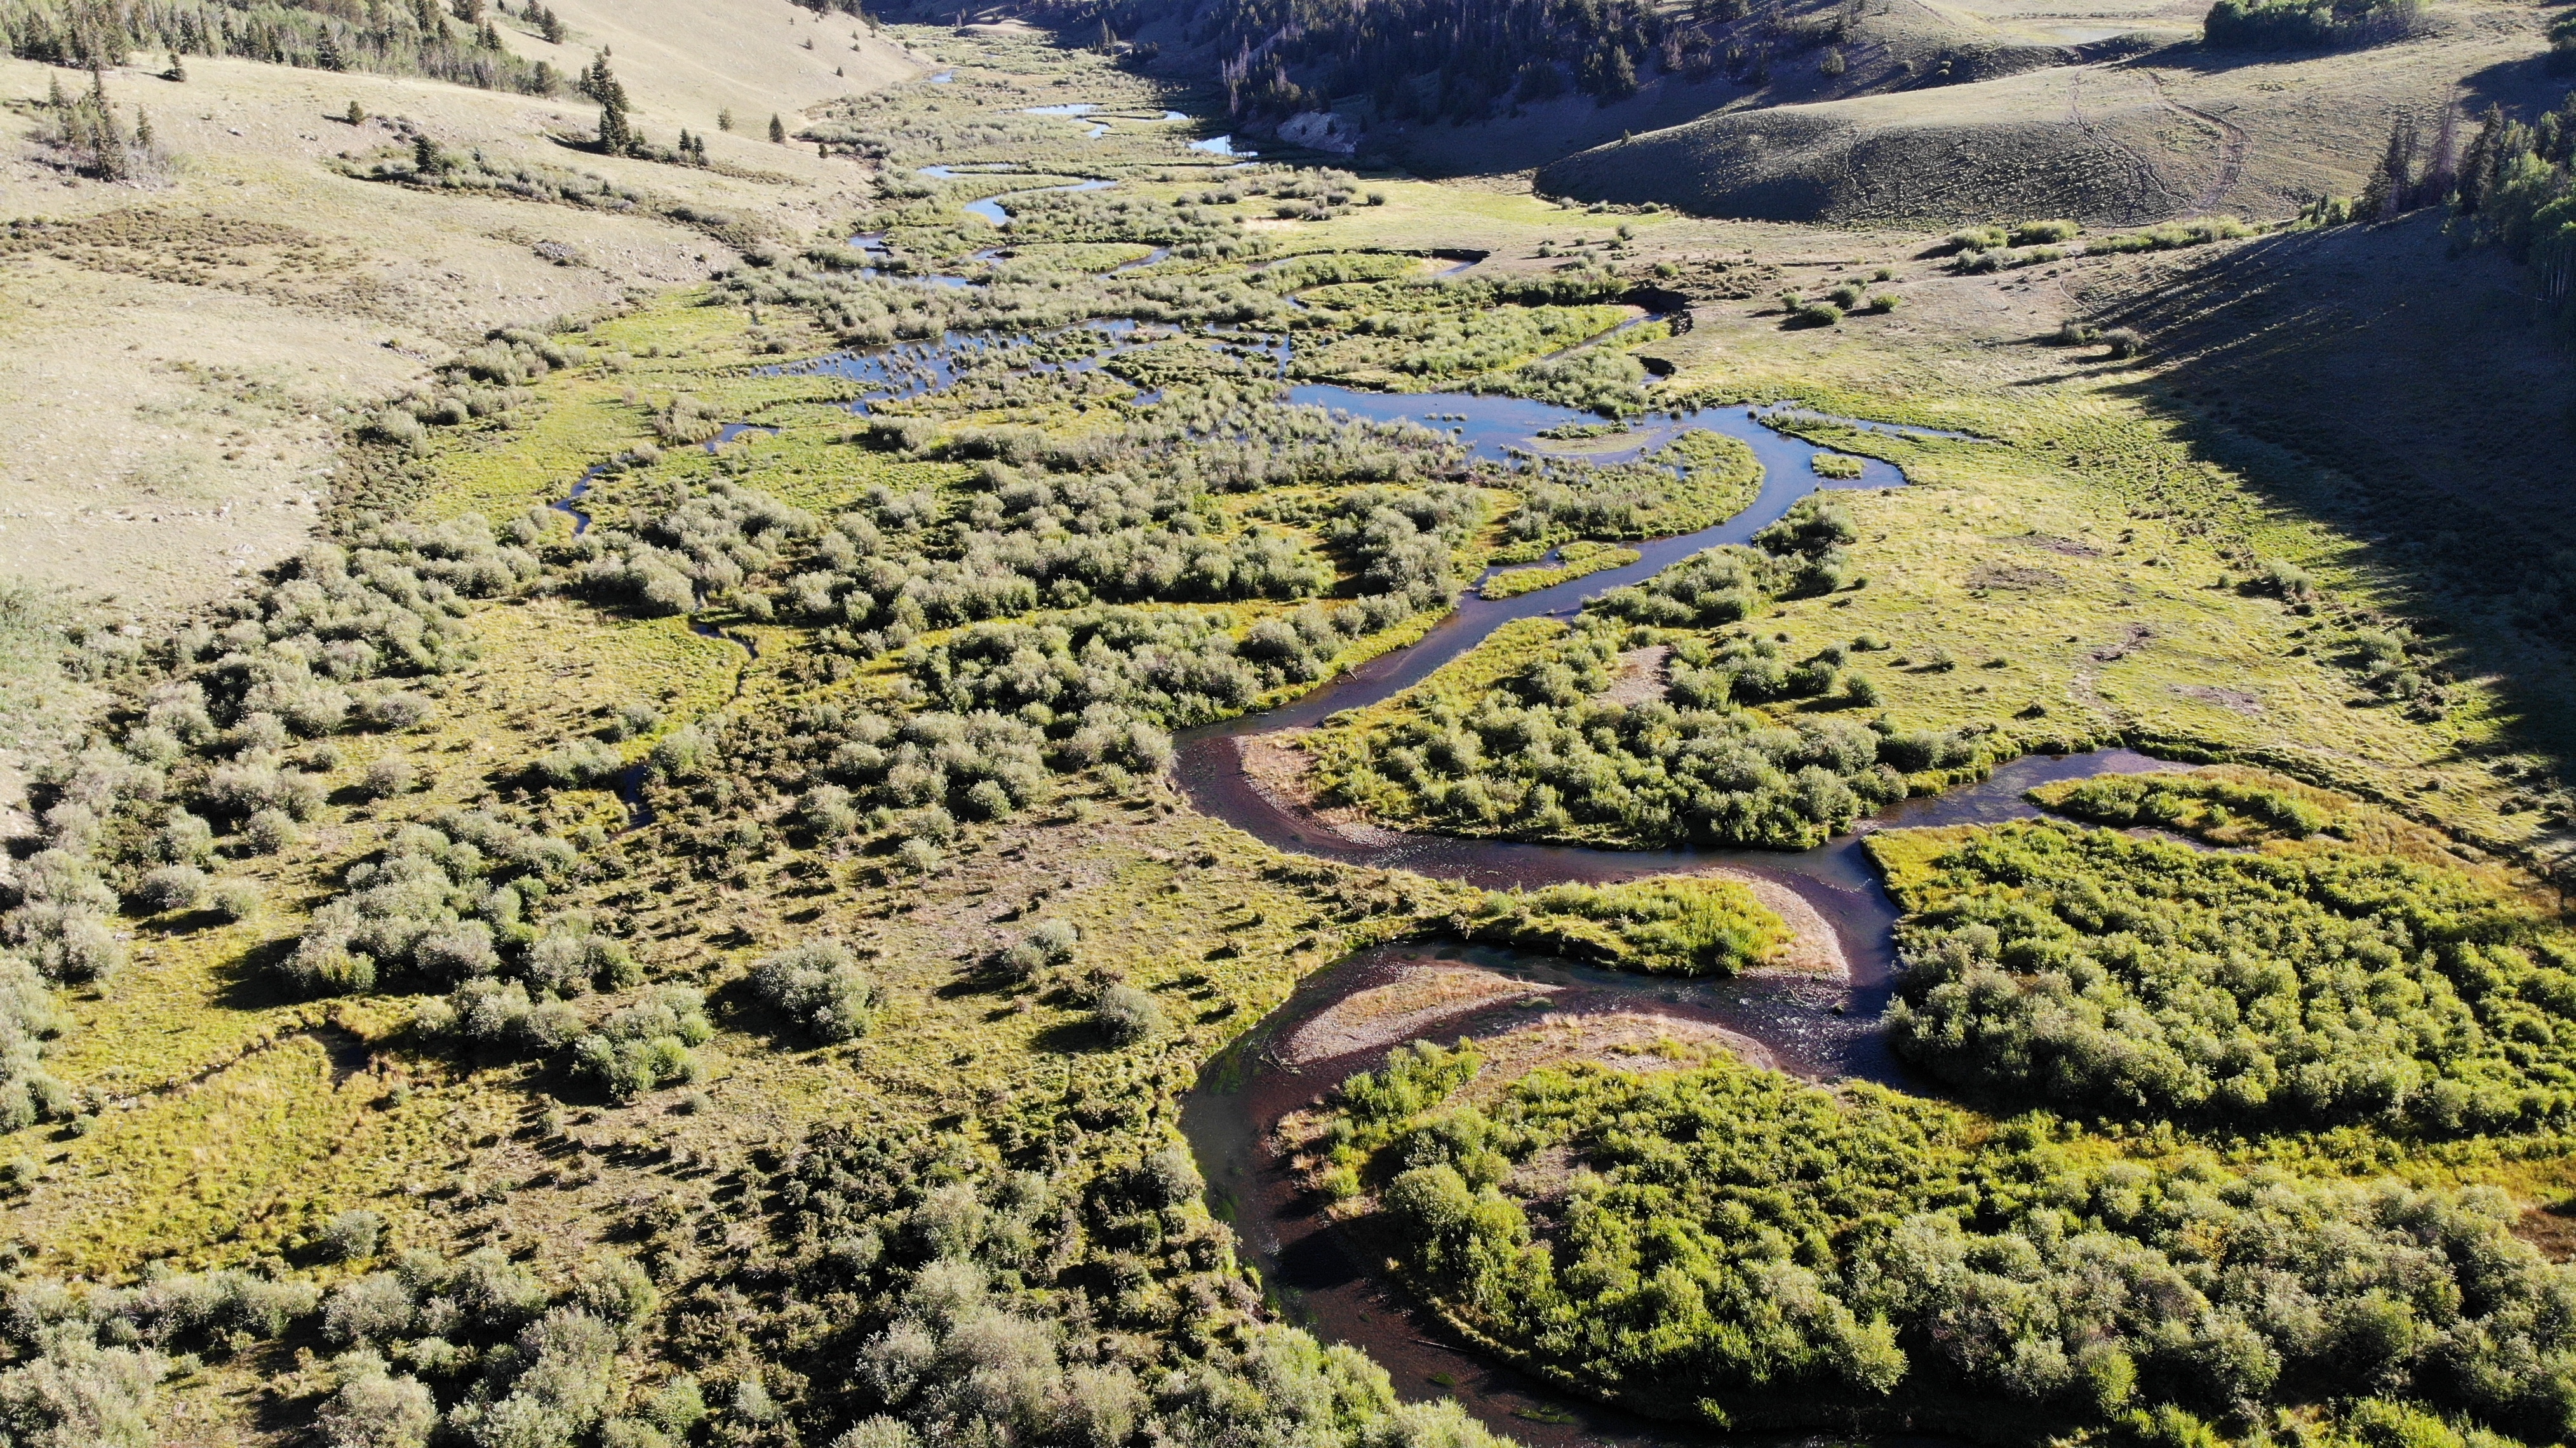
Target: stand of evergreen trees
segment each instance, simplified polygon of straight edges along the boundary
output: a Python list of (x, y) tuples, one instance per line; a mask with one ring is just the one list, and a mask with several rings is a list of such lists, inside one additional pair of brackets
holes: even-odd
[[(549, 62), (530, 62), (505, 48), (491, 20), (459, 21), (430, 0), (378, 4), (352, 16), (316, 0), (266, 0), (248, 5), (200, 3), (196, 0), (0, 0), (0, 42), (17, 58), (85, 69), (123, 66), (137, 52), (241, 58), (322, 70), (421, 75), (484, 89), (552, 95), (562, 79)], [(562, 24), (548, 13), (538, 21), (552, 39)]]

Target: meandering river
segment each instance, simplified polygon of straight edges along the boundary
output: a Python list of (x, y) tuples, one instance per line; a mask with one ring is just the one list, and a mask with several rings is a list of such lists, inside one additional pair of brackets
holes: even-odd
[[(1313, 1215), (1270, 1145), (1276, 1123), (1352, 1073), (1379, 1065), (1392, 1043), (1292, 1064), (1276, 1047), (1320, 1012), (1426, 958), (1467, 964), (1551, 988), (1542, 1008), (1555, 1016), (1638, 1012), (1721, 1027), (1759, 1042), (1786, 1069), (1811, 1077), (1905, 1081), (1876, 1026), (1893, 990), (1895, 909), (1859, 844), (1871, 828), (1986, 822), (2033, 815), (2022, 792), (2050, 780), (2171, 767), (2126, 749), (2017, 760), (1978, 785), (1892, 806), (1851, 834), (1802, 853), (1731, 850), (1620, 851), (1372, 831), (1356, 836), (1257, 789), (1241, 767), (1246, 743), (1397, 695), (1518, 618), (1574, 615), (1588, 596), (1643, 579), (1707, 547), (1744, 543), (1815, 490), (1902, 487), (1898, 468), (1862, 458), (1858, 478), (1826, 479), (1813, 466), (1823, 449), (1764, 424), (1765, 409), (1732, 406), (1646, 416), (1626, 439), (1559, 454), (1607, 463), (1642, 458), (1688, 429), (1709, 429), (1744, 441), (1764, 466), (1759, 497), (1738, 515), (1695, 533), (1637, 543), (1637, 562), (1503, 600), (1470, 594), (1419, 642), (1359, 667), (1281, 708), (1186, 732), (1176, 740), (1176, 782), (1196, 807), (1282, 850), (1502, 888), (1723, 868), (1796, 892), (1833, 934), (1849, 976), (1763, 975), (1724, 981), (1682, 981), (1619, 974), (1508, 950), (1462, 946), (1391, 946), (1365, 951), (1320, 971), (1211, 1066), (1185, 1106), (1184, 1126), (1218, 1207), (1233, 1218), (1247, 1254), (1283, 1308), (1327, 1339), (1357, 1344), (1388, 1369), (1406, 1397), (1454, 1396), (1497, 1430), (1539, 1445), (1693, 1443), (1709, 1436), (1602, 1407), (1478, 1355), (1355, 1261), (1351, 1241)], [(1381, 422), (1405, 420), (1454, 435), (1477, 456), (1499, 461), (1554, 452), (1537, 434), (1597, 416), (1530, 400), (1465, 394), (1389, 394), (1303, 384), (1287, 400)], [(956, 357), (1005, 340), (952, 333), (939, 340), (830, 355), (775, 371), (836, 373), (861, 384), (850, 410), (943, 387), (957, 377)], [(1534, 1019), (1532, 1006), (1508, 999), (1424, 1030), (1441, 1041), (1506, 1032)], [(559, 503), (582, 529), (593, 470)], [(1123, 351), (1134, 323), (1095, 324)], [(1087, 370), (1104, 356), (1054, 366)], [(1287, 343), (1269, 349), (1286, 369)]]

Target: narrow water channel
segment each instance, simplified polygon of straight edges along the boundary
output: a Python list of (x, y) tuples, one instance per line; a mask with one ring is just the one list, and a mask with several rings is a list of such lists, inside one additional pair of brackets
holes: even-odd
[[(1865, 459), (1862, 477), (1837, 484), (1813, 471), (1819, 448), (1763, 426), (1762, 410), (1730, 406), (1650, 419), (1631, 445), (1595, 460), (1639, 457), (1688, 428), (1712, 429), (1747, 442), (1765, 467), (1764, 488), (1746, 511), (1698, 533), (1642, 543), (1637, 563), (1502, 601), (1471, 595), (1417, 645), (1374, 661), (1279, 709), (1189, 731), (1176, 740), (1176, 779), (1194, 806), (1282, 850), (1500, 888), (1611, 881), (1717, 867), (1791, 888), (1828, 922), (1851, 969), (1848, 980), (1776, 975), (1686, 982), (1593, 969), (1506, 949), (1448, 944), (1382, 946), (1321, 970), (1211, 1066), (1184, 1107), (1184, 1130), (1209, 1184), (1211, 1202), (1234, 1221), (1246, 1255), (1283, 1309), (1326, 1339), (1357, 1345), (1388, 1369), (1407, 1398), (1454, 1397), (1494, 1429), (1535, 1445), (1700, 1443), (1715, 1435), (1610, 1409), (1480, 1355), (1370, 1268), (1368, 1247), (1316, 1216), (1271, 1143), (1281, 1117), (1317, 1103), (1340, 1080), (1383, 1063), (1391, 1042), (1323, 1060), (1293, 1061), (1277, 1047), (1323, 1010), (1426, 959), (1468, 964), (1554, 988), (1539, 1005), (1514, 1000), (1438, 1022), (1420, 1034), (1444, 1041), (1506, 1033), (1539, 1017), (1634, 1012), (1721, 1026), (1761, 1042), (1785, 1069), (1814, 1079), (1857, 1078), (1909, 1085), (1877, 1025), (1894, 991), (1896, 910), (1860, 844), (1868, 830), (1997, 821), (2035, 815), (2022, 793), (2049, 781), (2171, 767), (2128, 749), (2018, 760), (1971, 787), (1896, 804), (1851, 834), (1804, 852), (1692, 849), (1621, 851), (1377, 831), (1359, 839), (1255, 788), (1241, 766), (1246, 741), (1384, 700), (1412, 686), (1516, 618), (1573, 615), (1586, 597), (1643, 579), (1706, 547), (1744, 542), (1818, 488), (1902, 486), (1895, 467)], [(1456, 395), (1400, 396), (1298, 386), (1290, 399), (1380, 421), (1408, 420), (1451, 432), (1480, 456), (1498, 459), (1544, 447), (1535, 434), (1589, 415), (1518, 399)]]
[[(1894, 805), (1850, 835), (1802, 853), (1727, 850), (1620, 851), (1382, 832), (1357, 839), (1255, 789), (1241, 767), (1245, 741), (1383, 700), (1412, 686), (1517, 618), (1573, 615), (1593, 594), (1636, 582), (1708, 547), (1744, 543), (1816, 490), (1902, 487), (1898, 468), (1866, 458), (1856, 479), (1824, 479), (1813, 466), (1823, 449), (1765, 425), (1766, 409), (1730, 406), (1650, 415), (1631, 424), (1632, 440), (1578, 454), (1597, 464), (1639, 459), (1691, 428), (1716, 431), (1746, 442), (1765, 469), (1758, 498), (1738, 515), (1696, 533), (1638, 543), (1636, 563), (1499, 601), (1469, 593), (1421, 642), (1363, 665), (1279, 709), (1185, 732), (1176, 739), (1175, 781), (1196, 807), (1282, 850), (1506, 889), (1717, 868), (1764, 878), (1796, 892), (1828, 922), (1851, 969), (1848, 979), (1774, 975), (1699, 982), (1624, 975), (1508, 950), (1452, 945), (1395, 945), (1362, 952), (1317, 973), (1211, 1066), (1184, 1106), (1184, 1129), (1209, 1183), (1211, 1201), (1234, 1220), (1246, 1254), (1283, 1308), (1328, 1340), (1355, 1344), (1388, 1369), (1407, 1398), (1453, 1396), (1495, 1429), (1534, 1445), (1699, 1443), (1711, 1435), (1618, 1412), (1479, 1356), (1368, 1270), (1344, 1234), (1313, 1217), (1269, 1144), (1281, 1116), (1314, 1103), (1344, 1077), (1383, 1062), (1388, 1045), (1291, 1065), (1273, 1048), (1323, 1009), (1425, 958), (1457, 961), (1553, 987), (1543, 1009), (1558, 1016), (1634, 1011), (1723, 1026), (1759, 1041), (1788, 1070), (1816, 1079), (1906, 1080), (1876, 1026), (1893, 991), (1895, 910), (1859, 843), (1869, 829), (1994, 821), (2034, 815), (2022, 792), (2053, 780), (2172, 767), (2127, 749), (2017, 760), (1976, 786)], [(1598, 416), (1525, 399), (1461, 394), (1381, 394), (1322, 384), (1291, 387), (1286, 400), (1376, 422), (1408, 421), (1453, 435), (1476, 456), (1504, 462), (1552, 452), (1538, 433)], [(958, 358), (1009, 340), (950, 332), (935, 343), (896, 344), (767, 369), (769, 375), (834, 373), (860, 384), (849, 410), (936, 390), (959, 376)], [(1508, 1003), (1443, 1021), (1424, 1033), (1445, 1040), (1502, 1033), (1534, 1019), (1529, 1007)], [(1092, 367), (1127, 344), (1134, 322), (1088, 323), (1112, 337), (1110, 354), (1032, 370)], [(593, 470), (557, 506), (583, 529)], [(1286, 343), (1260, 343), (1286, 366)], [(711, 447), (750, 429), (734, 424)]]

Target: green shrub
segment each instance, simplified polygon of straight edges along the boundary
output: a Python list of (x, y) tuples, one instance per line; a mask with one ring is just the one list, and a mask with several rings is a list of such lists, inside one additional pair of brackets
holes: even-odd
[(784, 1014), (809, 1036), (827, 1043), (848, 1041), (865, 1034), (877, 989), (847, 946), (836, 940), (809, 941), (767, 957), (751, 974), (752, 989), (765, 1003)]
[(208, 885), (207, 873), (191, 865), (167, 865), (154, 870), (145, 875), (136, 892), (137, 901), (152, 914), (195, 909), (204, 898)]
[(1789, 930), (1739, 882), (1717, 877), (1675, 876), (1600, 886), (1565, 884), (1534, 891), (1487, 892), (1478, 913), (1459, 922), (1462, 935), (1649, 973), (1728, 976), (1761, 963), (1789, 941)]
[(1166, 1027), (1165, 1014), (1159, 1002), (1150, 994), (1133, 986), (1114, 984), (1103, 990), (1094, 1001), (1093, 1021), (1105, 1038), (1115, 1045), (1124, 1046), (1136, 1044), (1161, 1034)]
[[(1990, 1120), (1860, 1083), (1821, 1088), (1719, 1057), (1702, 1067), (1628, 1074), (1588, 1064), (1538, 1070), (1467, 1107), (1455, 1095), (1482, 1065), (1474, 1050), (1413, 1045), (1336, 1092), (1327, 1162), (1360, 1167), (1405, 1277), (1504, 1348), (1606, 1394), (1676, 1417), (1709, 1400), (1771, 1424), (1823, 1424), (1883, 1405), (1899, 1421), (1927, 1402), (1974, 1403), (1982, 1421), (2007, 1410), (2046, 1433), (2097, 1433), (2134, 1411), (2241, 1415), (2342, 1395), (2368, 1382), (2410, 1382), (2435, 1405), (2544, 1440), (2565, 1433), (2576, 1369), (2522, 1347), (2559, 1320), (2576, 1277), (2513, 1236), (2514, 1206), (2500, 1192), (2296, 1177), (2193, 1160), (2129, 1160), (2065, 1138), (2047, 1117)], [(1524, 1164), (1572, 1159), (1578, 1169), (1525, 1175)]]
[[(1938, 1078), (2002, 1098), (2113, 1115), (2197, 1122), (2240, 1132), (2363, 1124), (2428, 1136), (2529, 1131), (2576, 1121), (2576, 939), (2455, 871), (2337, 850), (2279, 856), (2208, 853), (2045, 821), (1976, 831), (1950, 845), (1872, 841), (1908, 914), (1899, 933), (1906, 973), (1888, 1025), (1895, 1048)], [(2060, 808), (2118, 822), (2210, 824), (2211, 814), (2238, 809), (2295, 838), (2324, 823), (2305, 801), (2212, 778), (2098, 780), (2057, 800)]]
[(315, 1245), (326, 1259), (335, 1262), (349, 1262), (376, 1255), (385, 1225), (384, 1218), (378, 1213), (363, 1209), (348, 1209), (333, 1215), (316, 1234)]
[(572, 1043), (571, 1070), (574, 1079), (594, 1085), (615, 1100), (629, 1100), (663, 1087), (697, 1081), (703, 1068), (691, 1050), (712, 1035), (701, 993), (679, 986), (657, 988), (637, 1002), (614, 1011)]

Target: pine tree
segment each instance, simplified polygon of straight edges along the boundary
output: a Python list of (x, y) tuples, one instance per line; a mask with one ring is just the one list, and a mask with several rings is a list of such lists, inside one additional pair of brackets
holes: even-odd
[(49, 74), (49, 94), (46, 104), (48, 109), (59, 116), (69, 108), (69, 101), (61, 85), (59, 71)]
[(717, 121), (719, 130), (729, 133), (734, 129), (734, 118), (732, 112), (728, 108), (719, 110)]
[(2461, 162), (2458, 181), (2458, 210), (2465, 215), (2475, 215), (2492, 187), (2508, 154), (2504, 144), (2507, 128), (2513, 124), (2499, 105), (2491, 104), (2481, 118), (2480, 127)]
[(621, 89), (611, 91), (601, 102), (602, 106), (597, 145), (603, 153), (614, 155), (627, 153), (637, 146), (637, 138), (629, 119), (624, 95)]
[(425, 43), (434, 42), (444, 38), (445, 24), (434, 0), (415, 0), (415, 21)]
[(484, 19), (483, 0), (452, 0), (452, 10), (458, 20), (470, 25), (480, 25)]
[(539, 7), (539, 23), (542, 36), (548, 43), (559, 45), (566, 41), (567, 30), (559, 15), (550, 8)]
[(2459, 152), (2456, 108), (2446, 101), (2441, 105), (2427, 162), (2410, 200), (2413, 205), (2434, 205), (2447, 203), (2458, 182)]
[(501, 37), (494, 23), (488, 19), (483, 22), (478, 33), (478, 43), (484, 50), (498, 51), (503, 48)]
[(316, 63), (319, 68), (332, 71), (339, 71), (345, 69), (345, 62), (330, 25), (326, 23), (319, 28), (317, 42)]
[(188, 78), (186, 68), (180, 51), (174, 48), (170, 53), (169, 64), (164, 73), (165, 78), (174, 82), (185, 83)]
[(1117, 41), (1115, 34), (1105, 17), (1101, 24), (1100, 33), (1096, 48), (1100, 54), (1107, 55), (1114, 53)]
[(2357, 214), (2378, 222), (2392, 220), (2406, 209), (2415, 180), (2415, 160), (2418, 147), (2418, 130), (2412, 113), (2401, 109), (2395, 116), (2386, 149), (2364, 189), (2355, 209)]
[(414, 162), (416, 174), (433, 177), (447, 169), (447, 162), (436, 142), (426, 134), (417, 134), (414, 138)]
[(769, 124), (769, 137), (772, 143), (783, 144), (787, 141), (787, 133), (782, 118), (774, 112)]
[(366, 114), (359, 102), (353, 99), (349, 102), (345, 119), (352, 126), (362, 126), (366, 120)]
[(136, 149), (148, 156), (154, 150), (155, 136), (147, 111), (138, 106), (134, 137), (134, 144)]

